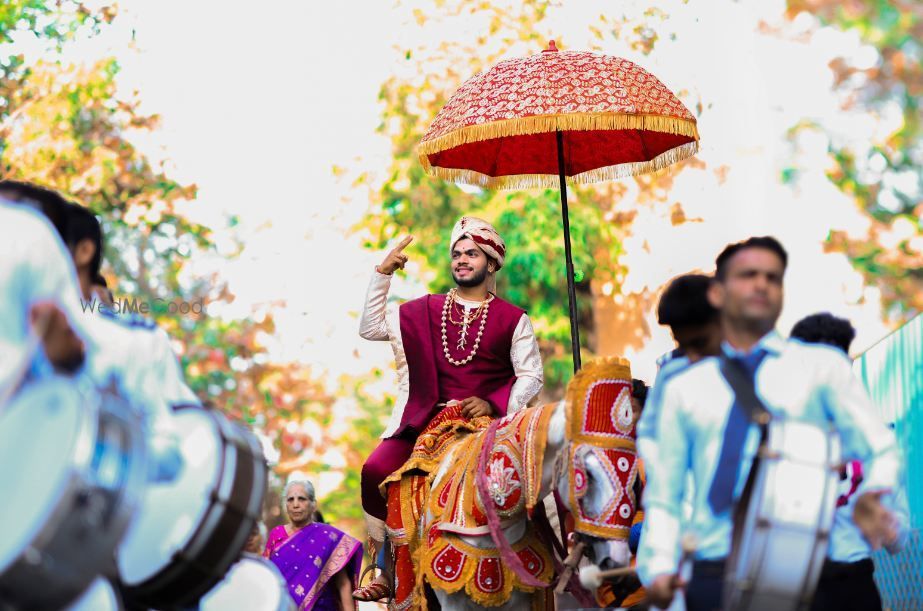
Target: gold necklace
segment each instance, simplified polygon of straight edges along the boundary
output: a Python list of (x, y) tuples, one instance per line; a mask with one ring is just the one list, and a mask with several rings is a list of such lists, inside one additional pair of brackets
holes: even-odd
[[(482, 302), (483, 310), (483, 314), (477, 335), (471, 351), (465, 359), (459, 361), (452, 358), (449, 351), (447, 339), (447, 321), (450, 309), (455, 301), (457, 290), (453, 288), (449, 292), (444, 303), (441, 320), (441, 334), (444, 353), (447, 360), (452, 364), (456, 366), (463, 366), (470, 362), (474, 357), (478, 349), (484, 330), (488, 316), (490, 297)], [(466, 343), (466, 339), (468, 327), (468, 322), (467, 315), (465, 315), (457, 349), (463, 349)]]
[[(449, 322), (457, 326), (462, 326), (467, 327), (482, 314), (484, 307), (488, 300), (483, 300), (478, 306), (473, 313), (469, 314), (467, 309), (454, 301), (450, 307), (448, 316)], [(456, 306), (458, 306), (462, 320), (460, 321), (456, 321), (453, 316)]]
[[(466, 347), (468, 329), (471, 323), (479, 317), (485, 310), (486, 305), (493, 298), (490, 294), (482, 301), (478, 305), (474, 312), (469, 314), (469, 310), (457, 302), (457, 292), (452, 300), (452, 304), (449, 309), (449, 321), (456, 325), (461, 327), (456, 348), (458, 350), (462, 350)], [(452, 314), (457, 305), (461, 313), (462, 321), (458, 322), (454, 321)]]

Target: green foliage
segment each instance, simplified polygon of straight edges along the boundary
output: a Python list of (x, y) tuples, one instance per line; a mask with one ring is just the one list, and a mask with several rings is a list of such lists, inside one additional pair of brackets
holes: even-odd
[(5, 0), (0, 6), (0, 42), (12, 42), (17, 32), (28, 33), (42, 39), (58, 44), (74, 38), (80, 32), (97, 33), (101, 24), (110, 22), (115, 15), (114, 7), (105, 7), (97, 11), (90, 11), (82, 2), (71, 0), (44, 1), (40, 0)]

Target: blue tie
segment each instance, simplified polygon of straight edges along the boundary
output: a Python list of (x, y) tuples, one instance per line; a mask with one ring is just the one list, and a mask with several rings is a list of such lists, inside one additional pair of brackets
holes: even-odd
[[(743, 447), (751, 421), (744, 406), (737, 397), (729, 413), (721, 451), (713, 480), (709, 492), (708, 498), (713, 514), (718, 515), (731, 507), (741, 461)], [(766, 354), (765, 349), (759, 348), (744, 356), (734, 359), (741, 364), (749, 376), (751, 383), (754, 379), (756, 371)]]

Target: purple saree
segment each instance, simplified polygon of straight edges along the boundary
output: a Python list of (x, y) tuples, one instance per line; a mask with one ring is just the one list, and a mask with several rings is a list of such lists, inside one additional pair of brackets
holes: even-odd
[(362, 560), (362, 545), (358, 540), (327, 524), (312, 523), (290, 536), (283, 524), (270, 531), (264, 555), (277, 566), (287, 582), (289, 592), (300, 610), (335, 611), (339, 609), (339, 596), (332, 584), (334, 575), (344, 569), (352, 584), (352, 590), (356, 587)]

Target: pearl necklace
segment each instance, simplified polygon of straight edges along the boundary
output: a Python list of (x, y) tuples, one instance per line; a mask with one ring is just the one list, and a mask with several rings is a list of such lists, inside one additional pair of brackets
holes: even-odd
[[(452, 358), (449, 351), (447, 339), (447, 320), (450, 309), (455, 302), (457, 290), (453, 288), (449, 292), (446, 298), (443, 309), (441, 319), (441, 334), (444, 354), (448, 362), (456, 366), (463, 366), (470, 362), (474, 357), (478, 349), (484, 330), (488, 316), (490, 297), (482, 303), (483, 311), (479, 328), (474, 344), (471, 351), (467, 357), (460, 361)], [(460, 338), (458, 348), (462, 349), (465, 345), (468, 328), (468, 318), (466, 314), (460, 334)]]

